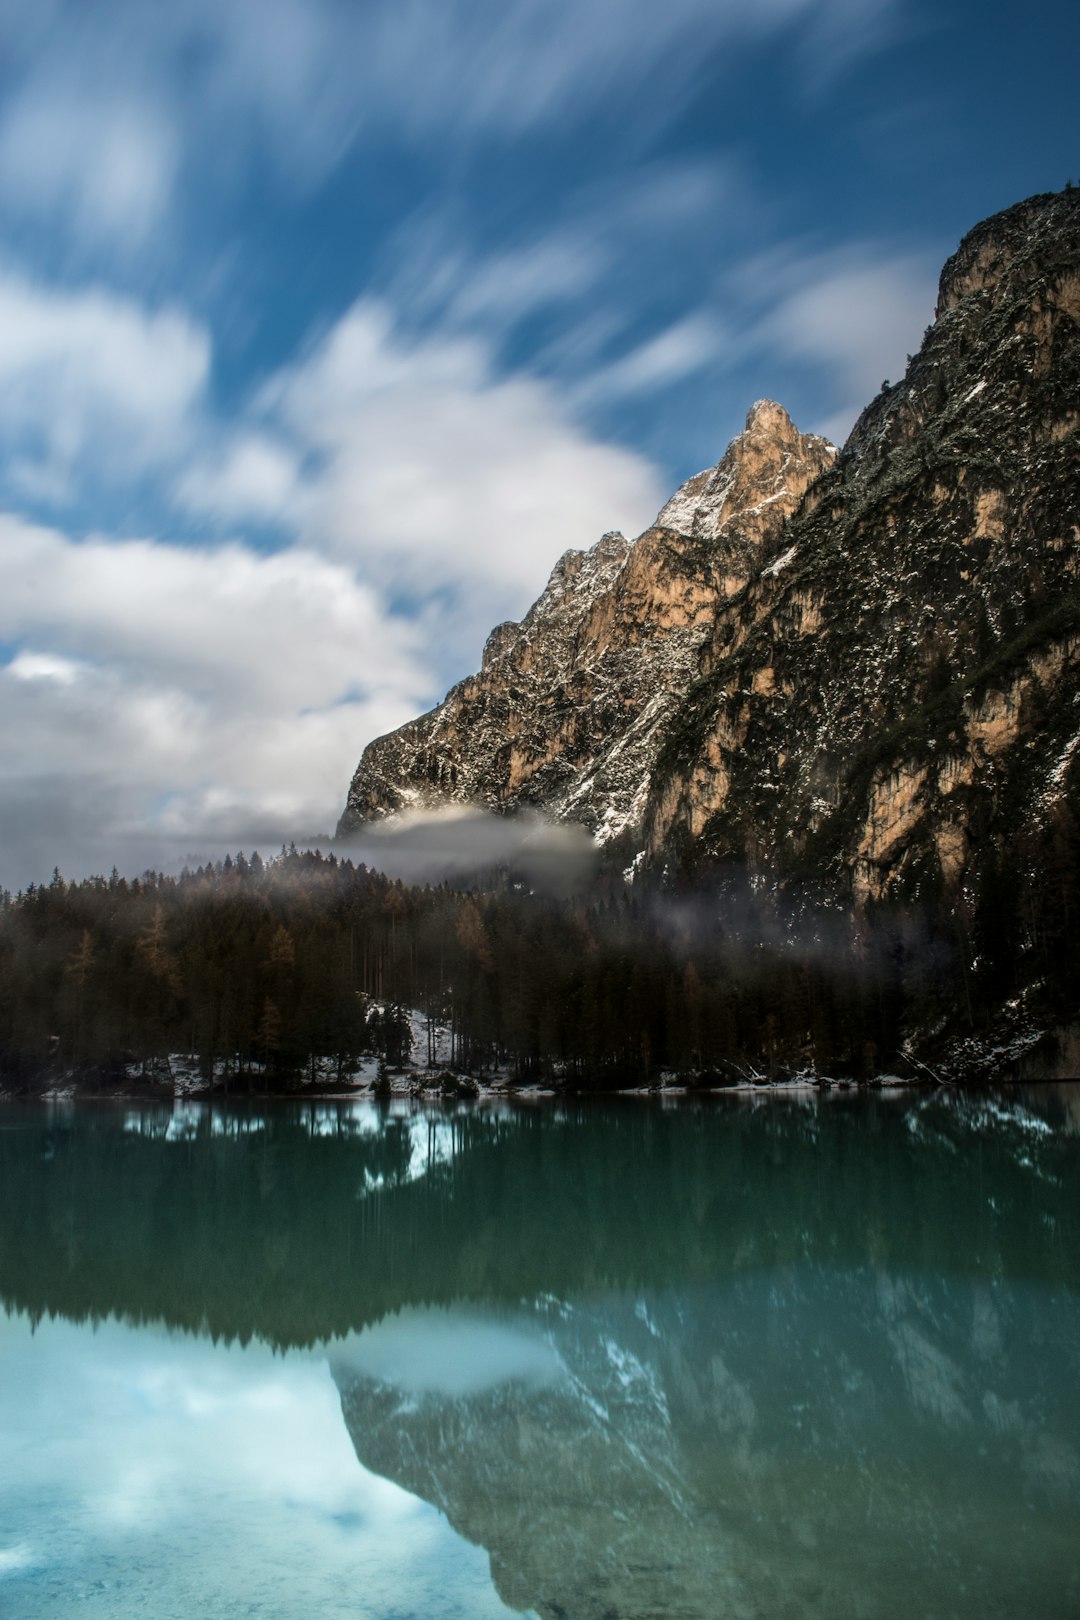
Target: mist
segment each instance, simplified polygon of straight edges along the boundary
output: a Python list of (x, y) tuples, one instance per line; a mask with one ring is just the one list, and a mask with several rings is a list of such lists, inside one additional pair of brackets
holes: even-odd
[(535, 813), (506, 818), (477, 808), (457, 807), (390, 818), (344, 840), (288, 826), (271, 817), (238, 819), (235, 825), (175, 834), (111, 827), (91, 796), (76, 804), (49, 797), (54, 815), (12, 816), (0, 852), (0, 885), (13, 891), (49, 880), (55, 868), (69, 881), (109, 873), (114, 867), (129, 880), (149, 870), (172, 875), (256, 850), (267, 860), (285, 845), (351, 860), (409, 884), (479, 884), (510, 867), (531, 890), (561, 898), (586, 887), (598, 868), (599, 850), (585, 829), (577, 825), (552, 822)]

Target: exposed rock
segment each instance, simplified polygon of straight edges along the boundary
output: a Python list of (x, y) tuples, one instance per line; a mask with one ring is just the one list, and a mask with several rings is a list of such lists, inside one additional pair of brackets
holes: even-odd
[(1077, 475), (1080, 444), (1080, 190), (1034, 197), (974, 228), (943, 270), (936, 318), (902, 380), (866, 408), (839, 457), (823, 440), (798, 433), (781, 406), (761, 401), (717, 467), (690, 478), (636, 542), (608, 534), (589, 553), (567, 552), (525, 621), (492, 632), (480, 672), (459, 684), (438, 708), (365, 750), (339, 831), (409, 808), (470, 801), (501, 811), (530, 806), (584, 823), (602, 842), (619, 834), (648, 861), (723, 859), (785, 881), (795, 873), (861, 899), (965, 880), (1063, 792), (1080, 731), (1080, 512)]
[(1077, 385), (1080, 380), (1080, 309), (1074, 294), (1080, 262), (1080, 192), (1033, 198), (975, 228), (943, 270), (937, 319), (902, 382), (882, 392), (860, 419), (835, 466), (820, 479), (783, 534), (785, 567), (765, 567), (717, 618), (707, 652), (708, 673), (673, 717), (646, 811), (648, 847), (656, 856), (692, 841), (698, 851), (786, 874), (797, 870), (868, 898), (975, 873), (985, 851), (1000, 849), (1038, 809), (1080, 723)]
[(633, 544), (609, 532), (589, 552), (567, 551), (557, 564), (543, 594), (520, 624), (501, 624), (487, 639), (480, 672), (457, 685), (437, 709), (367, 747), (354, 779), (338, 833), (396, 812), (468, 802), (503, 811), (534, 806), (555, 817), (583, 821), (602, 841), (640, 823), (652, 772), (672, 711), (698, 673), (701, 650), (711, 635), (719, 604), (737, 595), (773, 556), (776, 537), (812, 480), (830, 464), (835, 452), (825, 439), (799, 433), (781, 406), (762, 400), (718, 465), (691, 478)]

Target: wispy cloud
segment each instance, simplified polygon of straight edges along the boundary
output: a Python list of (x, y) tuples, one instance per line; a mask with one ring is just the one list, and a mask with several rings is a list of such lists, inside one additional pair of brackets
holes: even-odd
[(815, 368), (843, 403), (813, 426), (841, 443), (861, 409), (877, 391), (883, 379), (902, 376), (908, 354), (916, 350), (934, 310), (937, 268), (926, 258), (858, 243), (823, 254), (794, 248), (776, 250), (770, 258), (744, 266), (737, 279), (739, 295), (752, 315), (748, 327), (748, 342), (783, 359)]
[(46, 286), (0, 270), (0, 427), (11, 476), (22, 488), (63, 498), (77, 474), (130, 479), (148, 465), (183, 453), (210, 372), (210, 340), (205, 330), (176, 308), (151, 310), (96, 286), (77, 290)]
[(655, 396), (665, 389), (707, 368), (719, 368), (726, 348), (732, 347), (732, 337), (726, 325), (715, 312), (699, 311), (673, 323), (612, 361), (592, 371), (573, 391), (576, 398), (582, 405), (602, 400), (620, 399), (642, 393)]
[(82, 86), (50, 82), (33, 87), (11, 104), (0, 123), (0, 182), (5, 210), (18, 215), (30, 215), (72, 232), (76, 239), (93, 247), (107, 245), (124, 255), (141, 247), (151, 232), (160, 226), (171, 204), (179, 158), (177, 134), (171, 123), (151, 106), (135, 101), (125, 104), (88, 93)]
[(789, 41), (812, 81), (881, 46), (896, 15), (896, 0), (670, 0), (663, 6), (635, 0), (373, 0), (361, 7), (339, 0), (183, 0), (172, 6), (147, 8), (140, 0), (104, 0), (90, 8), (74, 0), (54, 0), (31, 9), (9, 1), (2, 10), (8, 72), (15, 92), (0, 130), (0, 170), (10, 187), (6, 208), (67, 209), (76, 230), (126, 246), (158, 225), (182, 166), (211, 189), (253, 161), (271, 164), (279, 176), (301, 185), (319, 183), (362, 134), (424, 145), (449, 139), (457, 147), (568, 131), (596, 121), (619, 128), (623, 142), (643, 150), (698, 95), (738, 73), (740, 49)]
[(265, 516), (274, 499), (306, 543), (350, 563), (382, 586), (421, 602), (434, 591), (453, 592), (456, 604), (443, 629), (448, 644), (481, 640), (494, 619), (524, 612), (563, 548), (589, 545), (618, 521), (635, 534), (653, 517), (664, 490), (653, 468), (641, 457), (598, 440), (580, 426), (553, 387), (529, 375), (499, 375), (489, 346), (474, 336), (404, 337), (383, 305), (361, 300), (307, 356), (266, 383), (252, 415), (265, 425), (262, 439), (245, 433), (216, 460), (188, 469), (179, 492), (185, 501), (231, 519)]

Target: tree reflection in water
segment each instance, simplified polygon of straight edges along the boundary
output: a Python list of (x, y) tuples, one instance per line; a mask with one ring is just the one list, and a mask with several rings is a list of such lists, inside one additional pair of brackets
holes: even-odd
[(448, 1112), (319, 1104), (251, 1109), (9, 1111), (0, 1140), (0, 1289), (8, 1306), (87, 1320), (111, 1314), (286, 1348), (326, 1341), (349, 1432), (361, 1463), (440, 1507), (462, 1534), (487, 1548), (502, 1600), (547, 1616), (1075, 1614), (1080, 1601), (1075, 1532), (1080, 1495), (1078, 1143), (1052, 1094), (1038, 1105), (941, 1098), (657, 1109), (635, 1105)]

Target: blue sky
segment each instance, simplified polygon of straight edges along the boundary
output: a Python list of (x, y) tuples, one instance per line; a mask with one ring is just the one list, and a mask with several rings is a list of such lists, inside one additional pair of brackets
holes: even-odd
[(489, 627), (525, 611), (560, 553), (616, 526), (637, 533), (681, 480), (718, 457), (756, 397), (781, 399), (801, 426), (840, 438), (885, 376), (898, 376), (932, 314), (937, 271), (964, 231), (989, 212), (1080, 175), (1074, 78), (1080, 27), (1076, 7), (913, 0), (460, 0), (208, 0), (0, 3), (0, 815), (5, 831), (0, 880), (15, 886), (49, 872), (173, 860), (211, 846), (266, 844), (332, 827), (363, 743), (426, 706), (475, 664)]

